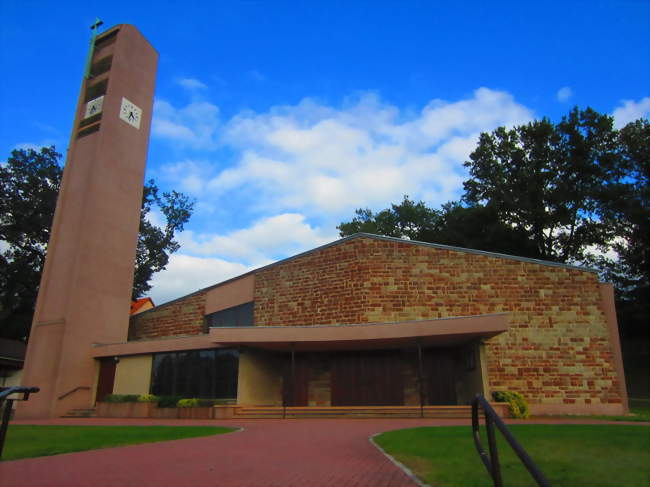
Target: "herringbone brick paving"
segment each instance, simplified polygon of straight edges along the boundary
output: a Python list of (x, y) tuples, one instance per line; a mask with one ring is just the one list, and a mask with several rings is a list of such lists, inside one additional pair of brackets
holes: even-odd
[(82, 486), (140, 487), (149, 486), (199, 487), (204, 486), (244, 487), (327, 486), (347, 487), (358, 486), (392, 487), (417, 485), (413, 480), (384, 456), (369, 440), (369, 436), (381, 431), (432, 424), (433, 420), (278, 420), (186, 421), (110, 420), (93, 418), (85, 419), (28, 422), (32, 424), (178, 424), (189, 425), (206, 424), (244, 427), (243, 431), (224, 435), (106, 449), (0, 463), (0, 485), (9, 487), (34, 486), (71, 487)]
[[(5, 487), (123, 487), (201, 487), (206, 486), (229, 487), (311, 487), (324, 486), (347, 487), (390, 487), (413, 486), (417, 483), (384, 456), (369, 440), (370, 436), (379, 432), (411, 427), (465, 425), (470, 436), (471, 429), (467, 420), (401, 419), (322, 419), (201, 421), (197, 420), (153, 420), (81, 418), (35, 421), (16, 421), (11, 424), (124, 425), (219, 425), (245, 428), (239, 432), (216, 436), (113, 448), (0, 463), (0, 486)], [(529, 420), (525, 422), (585, 424), (597, 422), (586, 420), (550, 420)]]

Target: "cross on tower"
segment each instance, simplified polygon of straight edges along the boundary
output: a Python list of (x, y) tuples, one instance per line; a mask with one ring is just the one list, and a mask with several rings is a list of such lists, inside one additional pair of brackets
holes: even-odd
[(87, 59), (85, 71), (85, 78), (87, 79), (91, 77), (90, 70), (91, 72), (92, 58), (94, 50), (95, 41), (99, 27), (104, 23), (97, 16), (94, 23), (90, 28), (92, 30), (92, 34), (90, 42), (90, 47)]

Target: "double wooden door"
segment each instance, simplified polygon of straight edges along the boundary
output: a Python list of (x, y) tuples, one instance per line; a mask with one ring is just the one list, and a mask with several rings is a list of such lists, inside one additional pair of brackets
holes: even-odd
[(404, 390), (403, 357), (400, 351), (387, 350), (385, 351), (361, 351), (335, 354), (332, 358), (331, 383), (331, 406), (383, 406), (404, 405)]

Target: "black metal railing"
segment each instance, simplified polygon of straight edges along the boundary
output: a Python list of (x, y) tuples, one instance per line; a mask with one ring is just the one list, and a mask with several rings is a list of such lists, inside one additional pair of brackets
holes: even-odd
[[(540, 487), (550, 487), (551, 485), (524, 449), (517, 441), (506, 425), (482, 395), (477, 394), (472, 403), (472, 426), (474, 443), (481, 459), (492, 479), (494, 487), (502, 487), (503, 483), (501, 474), (498, 451), (495, 437), (494, 426), (496, 426), (534, 479)], [(484, 450), (480, 436), (479, 413), (479, 406), (483, 409), (485, 417), (485, 424), (489, 450), (489, 454)]]
[(0, 387), (0, 409), (4, 402), (4, 410), (2, 414), (2, 422), (0, 428), (0, 461), (2, 458), (2, 454), (4, 446), (6, 434), (10, 417), (12, 412), (13, 402), (16, 399), (9, 397), (13, 394), (23, 394), (23, 396), (20, 400), (28, 400), (30, 394), (39, 392), (39, 387), (27, 387), (17, 386), (15, 387)]

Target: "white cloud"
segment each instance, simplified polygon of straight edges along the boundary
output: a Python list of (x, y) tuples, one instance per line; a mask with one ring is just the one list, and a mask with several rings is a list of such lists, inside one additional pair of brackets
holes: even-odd
[(420, 113), (407, 119), (397, 107), (383, 103), (373, 94), (362, 96), (354, 105), (338, 110), (307, 99), (295, 106), (275, 107), (266, 114), (242, 113), (225, 124), (222, 141), (241, 153), (238, 163), (224, 170), (206, 184), (216, 197), (223, 197), (231, 192), (254, 189), (259, 205), (275, 212), (299, 210), (309, 213), (343, 214), (362, 206), (378, 207), (399, 200), (406, 193), (417, 199), (426, 193), (430, 198), (429, 203), (433, 205), (458, 197), (465, 174), (462, 164), (473, 148), (479, 133), (504, 125), (524, 123), (532, 118), (532, 113), (506, 93), (480, 87), (470, 98), (455, 102), (435, 100), (426, 105)]
[(573, 91), (570, 87), (566, 86), (561, 88), (557, 91), (556, 96), (557, 100), (561, 102), (566, 102), (574, 95)]
[(170, 141), (180, 147), (186, 147), (194, 149), (209, 149), (215, 147), (215, 134), (219, 126), (219, 107), (206, 101), (195, 101), (182, 108), (177, 108), (165, 100), (156, 99), (154, 106), (154, 117), (152, 125), (152, 132), (154, 136)]
[(613, 116), (615, 120), (615, 125), (617, 128), (621, 128), (629, 123), (641, 118), (648, 118), (650, 115), (650, 97), (645, 97), (637, 102), (633, 100), (622, 100), (623, 105), (615, 109), (613, 113)]
[(234, 231), (224, 235), (220, 235), (212, 233), (197, 233), (190, 231), (183, 232), (178, 238), (184, 252), (196, 255), (215, 255), (256, 266), (264, 265), (274, 260), (322, 245), (336, 239), (338, 234), (331, 232), (325, 232), (318, 228), (313, 227), (305, 221), (305, 216), (295, 213), (284, 213), (260, 219), (247, 228)]
[(201, 90), (205, 90), (209, 87), (202, 82), (196, 79), (190, 78), (183, 78), (178, 80), (177, 79), (177, 83), (184, 88), (191, 91)]
[(250, 268), (240, 263), (216, 258), (194, 257), (180, 253), (171, 255), (166, 269), (159, 273), (155, 274), (151, 282), (152, 288), (150, 294), (157, 306), (171, 300), (247, 272)]

